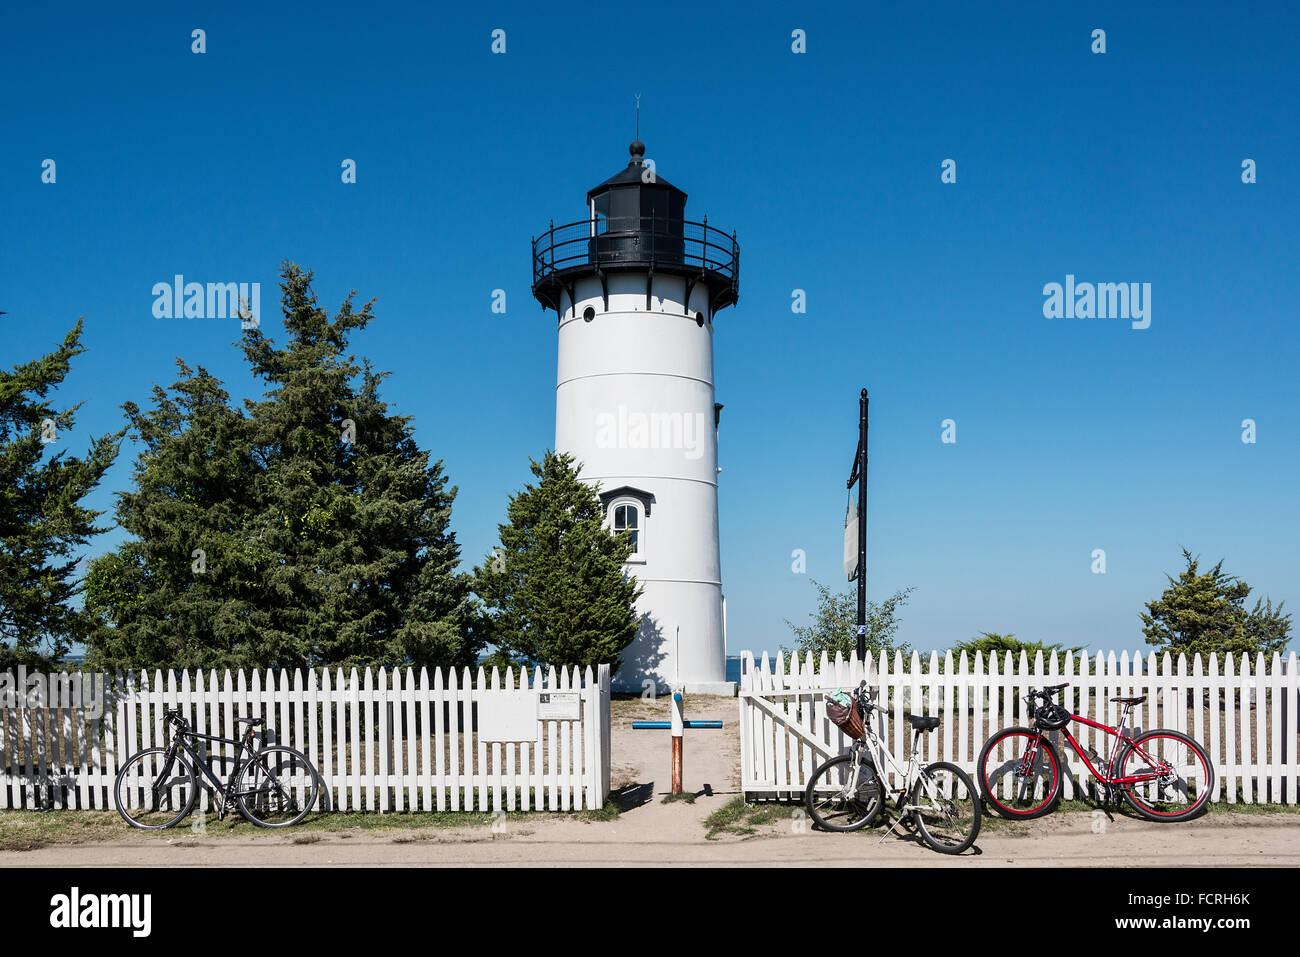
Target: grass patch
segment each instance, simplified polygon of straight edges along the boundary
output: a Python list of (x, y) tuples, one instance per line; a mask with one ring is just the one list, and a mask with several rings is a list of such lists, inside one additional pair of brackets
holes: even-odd
[[(362, 832), (432, 828), (441, 829), (463, 827), (483, 827), (492, 825), (493, 817), (490, 813), (473, 811), (409, 812), (379, 814), (375, 812), (349, 811), (345, 812), (326, 812), (310, 814), (302, 823), (295, 827), (294, 831), (333, 832)], [(518, 813), (507, 813), (507, 819), (530, 817), (536, 812)]]
[[(29, 851), (52, 845), (75, 845), (116, 840), (129, 836), (174, 844), (180, 839), (220, 840), (224, 837), (267, 836), (271, 833), (250, 823), (236, 813), (220, 821), (210, 812), (203, 820), (203, 830), (195, 832), (193, 826), (200, 820), (196, 812), (171, 829), (160, 831), (132, 830), (115, 811), (81, 810), (48, 812), (8, 810), (0, 812), (0, 851)], [(495, 819), (493, 814), (479, 811), (457, 812), (444, 811), (379, 814), (375, 812), (314, 812), (289, 832), (293, 844), (317, 844), (326, 833), (347, 839), (361, 832), (491, 827)], [(558, 819), (597, 823), (616, 820), (621, 812), (611, 800), (603, 808), (565, 812), (537, 811), (505, 813), (505, 820), (510, 823), (537, 822)]]
[(985, 806), (981, 818), (981, 834), (995, 833), (1001, 836), (1016, 837), (1024, 837), (1030, 834), (1030, 825), (1034, 822), (1001, 818)]
[(51, 845), (88, 843), (109, 840), (120, 836), (127, 827), (117, 812), (97, 811), (47, 812), (11, 810), (0, 812), (0, 851), (28, 851)]
[(790, 820), (794, 806), (776, 802), (757, 804), (746, 803), (743, 796), (738, 796), (705, 817), (706, 839), (713, 840), (723, 836), (750, 837), (757, 835), (759, 827), (783, 820)]
[(1213, 816), (1228, 813), (1263, 815), (1283, 815), (1295, 818), (1300, 816), (1300, 805), (1264, 804), (1229, 804), (1221, 801), (1207, 805), (1207, 814)]
[[(570, 818), (587, 822), (607, 822), (617, 820), (621, 812), (616, 803), (612, 799), (607, 798), (603, 807), (598, 809), (587, 809), (566, 815)], [(552, 814), (538, 815), (543, 818), (556, 816)]]
[[(1077, 798), (1058, 802), (1049, 814), (1033, 820), (1005, 819), (992, 810), (986, 801), (983, 807), (981, 831), (1012, 837), (1028, 836), (1032, 825), (1051, 820), (1059, 815), (1077, 814), (1090, 816), (1102, 811), (1112, 818), (1143, 822), (1147, 820), (1125, 802), (1104, 805), (1096, 801)], [(1258, 818), (1275, 818), (1280, 823), (1300, 823), (1300, 805), (1262, 804), (1230, 804), (1219, 802), (1209, 804), (1192, 821), (1208, 820), (1212, 823), (1237, 815), (1245, 815)]]
[(662, 798), (661, 803), (666, 804), (677, 802), (683, 802), (689, 804), (695, 803), (696, 795), (691, 792), (683, 792), (678, 794), (667, 794)]

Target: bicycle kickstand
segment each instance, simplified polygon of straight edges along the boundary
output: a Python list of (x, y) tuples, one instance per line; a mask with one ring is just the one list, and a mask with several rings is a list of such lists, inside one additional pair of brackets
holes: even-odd
[(904, 799), (902, 796), (897, 802), (898, 816), (882, 836), (878, 842), (878, 846), (884, 842), (894, 831), (899, 825), (903, 824), (908, 812), (902, 810)]

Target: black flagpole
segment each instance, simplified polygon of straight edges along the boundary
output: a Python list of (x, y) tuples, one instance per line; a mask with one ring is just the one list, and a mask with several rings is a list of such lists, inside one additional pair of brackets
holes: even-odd
[(858, 551), (856, 577), (858, 587), (857, 598), (857, 640), (856, 653), (859, 661), (865, 661), (866, 647), (866, 599), (865, 576), (866, 536), (866, 487), (868, 419), (868, 392), (864, 387), (860, 394), (859, 442), (847, 487), (852, 488), (854, 482), (858, 481)]
[(860, 426), (858, 506), (858, 536), (857, 651), (859, 661), (864, 661), (866, 652), (866, 597), (865, 574), (866, 540), (866, 497), (868, 413), (868, 392), (864, 387), (860, 396)]

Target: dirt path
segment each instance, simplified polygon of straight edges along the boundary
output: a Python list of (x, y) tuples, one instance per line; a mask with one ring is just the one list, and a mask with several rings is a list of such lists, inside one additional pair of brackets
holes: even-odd
[(891, 837), (881, 842), (878, 835), (776, 834), (745, 840), (730, 838), (706, 842), (699, 824), (682, 833), (680, 825), (648, 836), (641, 823), (577, 824), (556, 822), (496, 836), (485, 828), (466, 830), (361, 832), (349, 838), (327, 833), (317, 844), (297, 845), (281, 835), (203, 841), (143, 842), (131, 840), (0, 854), (0, 866), (283, 866), (354, 865), (379, 866), (636, 866), (834, 865), (957, 866), (962, 867), (1065, 864), (1076, 866), (1195, 865), (1300, 866), (1300, 826), (1271, 824), (1253, 815), (1215, 825), (1193, 824), (1172, 837), (1164, 826), (1125, 822), (1103, 835), (1091, 833), (1086, 815), (1064, 815), (1050, 831), (1021, 837), (994, 833), (979, 838), (979, 854), (951, 858), (935, 854), (910, 840)]
[(249, 831), (206, 838), (182, 830), (169, 836), (124, 830), (120, 839), (75, 845), (53, 845), (25, 852), (0, 852), (0, 866), (291, 866), (316, 865), (471, 866), (664, 866), (804, 865), (993, 866), (1061, 864), (1088, 866), (1195, 865), (1300, 866), (1300, 814), (1217, 813), (1184, 824), (1161, 826), (1117, 814), (1108, 819), (1088, 812), (1063, 812), (1030, 824), (989, 823), (977, 841), (977, 850), (955, 859), (936, 854), (905, 835), (882, 838), (879, 831), (845, 835), (814, 832), (784, 810), (749, 839), (728, 835), (706, 840), (705, 817), (737, 797), (739, 757), (735, 700), (694, 697), (688, 703), (688, 718), (723, 719), (722, 731), (688, 731), (685, 744), (685, 787), (698, 795), (693, 803), (661, 803), (669, 785), (669, 739), (666, 731), (632, 731), (631, 720), (665, 716), (665, 702), (615, 701), (612, 734), (614, 761), (612, 787), (623, 812), (617, 820), (601, 822), (539, 817), (509, 821), (503, 834), (486, 827), (318, 831), (284, 834)]

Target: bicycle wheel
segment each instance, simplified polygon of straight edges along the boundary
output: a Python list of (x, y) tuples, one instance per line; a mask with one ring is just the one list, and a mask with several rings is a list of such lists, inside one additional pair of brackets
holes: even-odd
[(193, 771), (185, 759), (161, 747), (141, 751), (128, 758), (116, 776), (114, 790), (115, 805), (120, 815), (133, 827), (144, 829), (160, 829), (172, 826), (189, 814), (197, 799), (198, 790)]
[(883, 804), (880, 780), (871, 762), (864, 759), (860, 765), (857, 785), (853, 793), (846, 793), (852, 768), (852, 756), (846, 754), (828, 760), (817, 768), (805, 791), (805, 807), (815, 824), (827, 830), (842, 832), (858, 830), (870, 823), (880, 812)]
[(241, 770), (235, 793), (240, 812), (254, 824), (264, 827), (286, 827), (299, 823), (313, 807), (319, 790), (319, 775), (303, 753), (284, 746), (273, 746), (263, 750)]
[(945, 762), (937, 762), (924, 768), (913, 785), (910, 803), (919, 807), (911, 812), (918, 831), (924, 841), (935, 851), (945, 854), (961, 854), (975, 841), (981, 827), (981, 811), (979, 795), (971, 778), (958, 766)]
[[(995, 813), (1005, 818), (1025, 820), (1040, 817), (1050, 812), (1059, 800), (1061, 788), (1060, 764), (1055, 749), (1046, 738), (1039, 739), (1038, 732), (1030, 728), (1014, 727), (1001, 730), (988, 739), (979, 756), (976, 768), (980, 792)], [(1028, 753), (1038, 740), (1038, 747), (1032, 756)]]
[(1156, 729), (1140, 735), (1128, 746), (1118, 762), (1118, 777), (1151, 777), (1146, 781), (1122, 786), (1121, 792), (1126, 801), (1142, 816), (1155, 821), (1183, 821), (1197, 814), (1210, 799), (1215, 778), (1213, 767), (1203, 747), (1193, 739), (1177, 731)]

